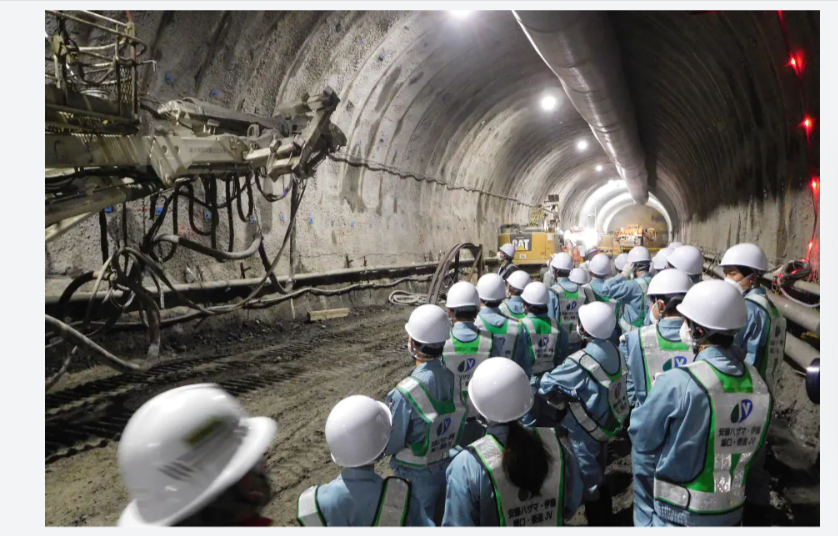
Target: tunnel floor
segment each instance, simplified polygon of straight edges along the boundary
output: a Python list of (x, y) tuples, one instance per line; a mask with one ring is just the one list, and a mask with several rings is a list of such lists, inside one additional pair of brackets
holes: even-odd
[[(69, 375), (56, 390), (46, 396), (45, 518), (46, 526), (114, 526), (128, 499), (117, 470), (117, 437), (132, 413), (154, 395), (180, 385), (214, 381), (236, 395), (250, 414), (273, 417), (279, 423), (278, 436), (268, 453), (267, 466), (276, 496), (263, 513), (278, 525), (296, 526), (296, 500), (309, 485), (327, 483), (340, 472), (330, 460), (323, 431), (328, 412), (339, 400), (354, 393), (382, 399), (413, 367), (406, 353), (403, 327), (412, 309), (408, 307), (378, 306), (355, 310), (348, 318), (315, 324), (302, 324), (284, 331), (275, 326), (253, 324), (234, 334), (198, 335), (194, 343), (173, 345), (178, 354), (154, 367), (148, 375), (117, 374), (101, 366)], [(801, 468), (799, 460), (807, 458), (779, 418), (772, 425), (767, 468), (772, 477), (771, 507), (746, 512), (746, 525), (819, 525), (819, 476)], [(619, 525), (632, 525), (632, 508), (630, 443), (623, 436), (610, 443), (607, 477), (614, 494), (614, 509)], [(569, 524), (585, 525), (585, 518), (581, 508)], [(384, 461), (377, 466), (380, 474), (391, 474)]]

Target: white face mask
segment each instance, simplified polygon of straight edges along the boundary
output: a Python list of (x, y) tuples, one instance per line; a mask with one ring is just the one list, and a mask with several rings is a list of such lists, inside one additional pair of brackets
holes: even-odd
[(689, 326), (687, 321), (684, 321), (680, 329), (679, 334), (681, 341), (685, 344), (691, 348), (695, 349), (696, 345), (696, 341), (693, 340)]
[(658, 305), (656, 301), (652, 306), (650, 310), (650, 319), (651, 325), (657, 325), (660, 320), (660, 319), (656, 313), (658, 312)]
[(498, 252), (497, 255), (497, 260), (499, 261), (503, 261), (504, 259), (504, 255), (500, 252)]
[(740, 294), (744, 294), (744, 290), (739, 283), (733, 279), (729, 277), (725, 277), (724, 281), (732, 285), (737, 289)]

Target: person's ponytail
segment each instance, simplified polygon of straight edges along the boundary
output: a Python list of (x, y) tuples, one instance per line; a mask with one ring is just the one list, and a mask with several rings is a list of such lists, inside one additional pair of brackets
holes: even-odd
[(539, 495), (542, 485), (553, 462), (552, 456), (546, 449), (538, 435), (533, 431), (527, 429), (517, 422), (510, 422), (509, 427), (509, 435), (503, 451), (502, 465), (507, 477), (516, 487), (527, 490), (534, 495)]

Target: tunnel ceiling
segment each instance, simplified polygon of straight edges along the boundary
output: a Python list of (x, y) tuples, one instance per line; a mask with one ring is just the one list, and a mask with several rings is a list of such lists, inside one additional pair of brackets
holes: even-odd
[[(616, 173), (588, 127), (564, 95), (559, 82), (534, 50), (509, 11), (476, 12), (461, 20), (446, 12), (205, 12), (151, 13), (137, 23), (153, 44), (156, 56), (170, 54), (175, 47), (192, 46), (203, 52), (179, 60), (188, 83), (175, 91), (158, 77), (147, 80), (149, 92), (162, 99), (209, 92), (202, 82), (209, 71), (226, 69), (223, 103), (247, 112), (272, 113), (278, 104), (329, 83), (343, 100), (333, 119), (349, 137), (348, 154), (365, 159), (537, 205), (551, 192), (561, 195), (564, 225), (577, 223), (586, 199)], [(619, 12), (608, 13), (618, 42), (649, 170), (650, 189), (670, 216), (674, 228), (694, 217), (704, 218), (720, 203), (732, 205), (745, 199), (779, 195), (786, 187), (802, 188), (809, 164), (797, 129), (801, 114), (796, 82), (783, 61), (787, 54), (776, 12)], [(798, 42), (817, 52), (819, 13), (786, 12)], [(368, 171), (342, 166), (342, 194), (354, 212), (366, 209), (360, 192)], [(177, 17), (208, 37), (185, 44), (165, 29)], [(804, 83), (818, 90), (818, 57), (809, 57)], [(538, 101), (546, 92), (558, 97), (557, 109), (547, 114)], [(491, 206), (519, 215), (522, 205), (510, 201)], [(589, 142), (586, 152), (575, 148), (581, 138)], [(816, 92), (811, 114), (818, 113)]]

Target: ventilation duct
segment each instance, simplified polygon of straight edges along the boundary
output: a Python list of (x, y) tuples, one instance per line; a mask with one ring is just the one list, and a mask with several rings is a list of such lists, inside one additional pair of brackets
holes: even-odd
[(648, 175), (645, 164), (645, 155), (640, 142), (632, 104), (624, 78), (618, 46), (610, 23), (602, 12), (540, 11), (512, 12), (538, 53), (560, 80), (571, 102), (591, 127), (596, 138), (616, 167), (620, 176), (624, 180), (633, 200), (640, 205), (648, 201)]

